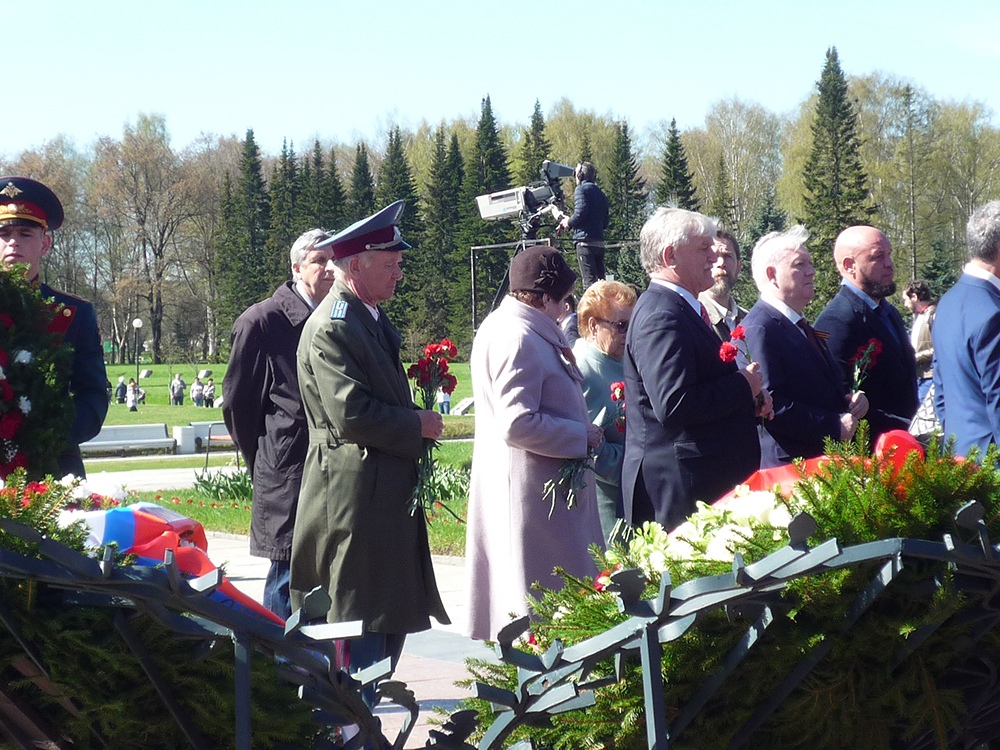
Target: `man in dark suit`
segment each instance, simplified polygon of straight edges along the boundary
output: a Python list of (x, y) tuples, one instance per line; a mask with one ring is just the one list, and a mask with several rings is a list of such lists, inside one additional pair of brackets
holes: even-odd
[(707, 290), (698, 295), (698, 299), (705, 307), (708, 313), (710, 322), (721, 341), (729, 341), (732, 330), (747, 315), (747, 310), (739, 306), (732, 295), (732, 290), (742, 270), (742, 264), (739, 245), (734, 235), (720, 226), (713, 244), (717, 259), (712, 271), (713, 285)]
[(574, 171), (576, 186), (574, 193), (574, 210), (572, 215), (563, 215), (559, 223), (563, 228), (573, 230), (573, 237), (577, 251), (583, 287), (584, 291), (596, 281), (604, 279), (606, 275), (605, 262), (605, 239), (604, 232), (609, 222), (609, 208), (606, 195), (596, 184), (596, 168), (589, 162), (580, 162)]
[(756, 417), (770, 415), (771, 399), (763, 385), (758, 363), (739, 369), (736, 363), (720, 358), (720, 342), (696, 296), (712, 285), (715, 225), (707, 216), (679, 209), (660, 208), (640, 231), (641, 261), (650, 278), (650, 286), (636, 304), (629, 328), (623, 361), (626, 387), (626, 439), (622, 483), (626, 517), (633, 525), (651, 519), (673, 529), (695, 510), (695, 501), (713, 502), (758, 468), (760, 456)]
[(840, 370), (825, 344), (801, 314), (814, 295), (815, 268), (804, 245), (809, 235), (803, 226), (796, 226), (784, 232), (772, 232), (759, 240), (753, 251), (752, 272), (761, 296), (744, 320), (747, 350), (760, 364), (765, 386), (773, 396), (774, 416), (761, 435), (761, 468), (784, 465), (796, 458), (811, 458), (822, 454), (826, 437), (847, 441), (854, 435), (859, 419), (867, 413), (868, 403), (863, 393), (846, 394)]
[(991, 443), (1000, 443), (1000, 277), (1000, 201), (993, 201), (975, 210), (967, 223), (967, 241), (970, 260), (956, 285), (943, 296), (938, 305), (933, 331), (935, 405), (946, 435), (955, 435), (957, 453), (965, 456), (972, 447), (977, 447), (982, 455)]
[(862, 388), (870, 404), (868, 415), (873, 443), (882, 433), (895, 429), (906, 430), (918, 407), (915, 355), (900, 314), (886, 299), (896, 291), (891, 243), (882, 232), (870, 226), (852, 226), (840, 233), (834, 245), (834, 259), (842, 280), (841, 289), (817, 318), (815, 328), (826, 337), (830, 351), (841, 368), (845, 393), (854, 390), (854, 366), (851, 360), (872, 339), (877, 339), (883, 348), (875, 364), (867, 371)]

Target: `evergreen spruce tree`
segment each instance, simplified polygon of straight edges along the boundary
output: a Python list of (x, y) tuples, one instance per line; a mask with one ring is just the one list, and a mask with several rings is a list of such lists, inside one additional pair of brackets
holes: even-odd
[[(347, 202), (343, 185), (339, 172), (335, 149), (331, 148), (322, 181), (320, 185), (320, 204), (317, 220), (318, 226), (333, 232), (346, 228), (349, 223), (347, 219)], [(316, 158), (316, 151), (314, 147), (314, 166)]]
[(454, 285), (453, 308), (456, 312), (465, 306), (465, 332), (470, 333), (488, 312), (495, 294), (501, 285), (509, 264), (510, 255), (502, 251), (481, 251), (476, 257), (476, 290), (477, 308), (474, 321), (470, 317), (470, 305), (472, 297), (471, 273), (469, 269), (468, 254), (472, 246), (508, 242), (519, 236), (509, 223), (497, 221), (484, 222), (480, 217), (474, 200), (477, 196), (506, 189), (511, 186), (506, 150), (501, 140), (489, 96), (482, 101), (481, 114), (474, 139), (466, 156), (461, 206), (462, 224), (460, 251), (464, 256), (463, 272)]
[(227, 330), (238, 316), (251, 305), (269, 296), (265, 246), (269, 225), (269, 204), (261, 169), (260, 154), (251, 129), (246, 134), (240, 164), (240, 176), (234, 186), (228, 175), (224, 181), (220, 223), (220, 241), (216, 261), (219, 274), (220, 296), (220, 325), (222, 330)]
[[(417, 192), (405, 154), (403, 138), (399, 126), (390, 129), (386, 153), (381, 165), (378, 182), (375, 192), (375, 205), (377, 210), (403, 199), (407, 204), (399, 226), (404, 239), (417, 249), (421, 246), (421, 230), (420, 209)], [(420, 251), (409, 253), (403, 278), (398, 284), (393, 298), (384, 304), (391, 319), (404, 328), (409, 328), (414, 305), (412, 297), (413, 291), (421, 288), (424, 282), (420, 260)]]
[(299, 235), (297, 211), (298, 190), (297, 163), (294, 148), (283, 141), (282, 149), (269, 186), (270, 227), (265, 244), (266, 264), (266, 286), (271, 292), (291, 277), (289, 253), (291, 246)]
[(744, 233), (744, 266), (748, 267), (750, 253), (758, 240), (766, 234), (775, 231), (783, 231), (787, 226), (787, 215), (777, 207), (774, 190), (773, 189), (766, 194), (764, 202), (760, 204), (746, 229)]
[(956, 262), (954, 253), (943, 240), (936, 240), (931, 247), (931, 257), (921, 270), (921, 278), (928, 284), (933, 298), (937, 300), (955, 284), (961, 275), (961, 262)]
[(819, 311), (836, 292), (840, 279), (832, 258), (833, 245), (838, 233), (851, 225), (868, 223), (875, 211), (871, 203), (867, 176), (860, 162), (860, 139), (857, 132), (857, 116), (848, 95), (847, 81), (841, 68), (835, 47), (827, 51), (825, 65), (817, 85), (819, 95), (812, 130), (813, 144), (803, 171), (805, 215), (803, 222), (811, 234), (809, 245), (817, 273), (815, 281), (816, 295), (811, 307)]
[(529, 125), (523, 132), (522, 144), (518, 152), (515, 174), (515, 180), (518, 185), (526, 185), (539, 180), (542, 162), (550, 157), (552, 146), (544, 134), (545, 123), (539, 101), (536, 99)]
[(358, 143), (347, 201), (347, 212), (346, 223), (350, 224), (366, 217), (376, 211), (375, 198), (375, 184), (370, 168), (367, 149), (363, 143)]
[(656, 188), (656, 201), (658, 205), (671, 205), (693, 211), (700, 211), (692, 174), (689, 170), (686, 154), (676, 124), (676, 120), (672, 118), (660, 168), (660, 181)]
[[(582, 135), (581, 140), (581, 145), (577, 163), (587, 161), (593, 163), (593, 151), (589, 131), (585, 130)], [(599, 184), (596, 180), (594, 184)], [(600, 177), (598, 173), (598, 181)]]
[(647, 279), (639, 258), (638, 236), (646, 215), (646, 198), (645, 183), (639, 175), (639, 165), (632, 148), (628, 124), (623, 121), (618, 125), (616, 137), (606, 178), (606, 190), (609, 206), (609, 226), (607, 236), (612, 241), (631, 241), (616, 254), (618, 258), (610, 257), (606, 261), (609, 269), (617, 269), (616, 279), (644, 287)]
[[(463, 167), (457, 136), (453, 134), (449, 145), (442, 125), (435, 134), (434, 149), (427, 189), (427, 198), (422, 204), (422, 217), (424, 229), (424, 239), (419, 256), (420, 273), (424, 283), (414, 294), (413, 325), (428, 342), (447, 336), (455, 339), (448, 311), (451, 304), (451, 288), (456, 275), (452, 260), (457, 254), (456, 236), (459, 220), (459, 206)], [(467, 259), (459, 265), (467, 266)]]
[(726, 167), (724, 155), (720, 153), (718, 165), (708, 208), (708, 215), (720, 219), (729, 230), (735, 234), (735, 228), (733, 222), (733, 203), (731, 183)]
[(311, 159), (304, 154), (296, 174), (296, 193), (297, 197), (294, 214), (294, 228), (299, 235), (306, 230), (317, 226), (316, 217), (318, 206), (318, 185), (313, 173), (313, 164)]

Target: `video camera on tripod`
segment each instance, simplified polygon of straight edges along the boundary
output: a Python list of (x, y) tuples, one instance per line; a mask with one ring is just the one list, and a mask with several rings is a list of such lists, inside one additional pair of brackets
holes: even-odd
[(482, 219), (486, 221), (505, 220), (517, 221), (522, 231), (524, 239), (534, 239), (542, 219), (546, 214), (555, 217), (565, 209), (565, 197), (561, 188), (560, 179), (574, 177), (574, 168), (545, 159), (540, 170), (541, 180), (528, 185), (476, 197), (477, 205)]

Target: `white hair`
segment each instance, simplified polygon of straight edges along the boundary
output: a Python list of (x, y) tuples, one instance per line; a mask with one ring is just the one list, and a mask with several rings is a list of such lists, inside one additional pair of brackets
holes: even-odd
[(316, 228), (307, 231), (298, 237), (293, 244), (290, 250), (290, 259), (292, 266), (301, 265), (304, 261), (309, 252), (313, 250), (317, 244), (329, 238), (331, 235), (324, 230)]
[(702, 214), (677, 208), (660, 207), (644, 225), (640, 233), (640, 251), (642, 265), (647, 274), (651, 274), (663, 268), (663, 250), (667, 247), (685, 244), (698, 237), (714, 237), (716, 233), (716, 224), (712, 219)]
[(805, 245), (809, 237), (809, 231), (802, 225), (795, 225), (787, 230), (780, 232), (772, 232), (765, 235), (758, 240), (752, 252), (751, 269), (752, 275), (759, 292), (764, 293), (769, 287), (767, 269), (773, 267), (787, 254)]

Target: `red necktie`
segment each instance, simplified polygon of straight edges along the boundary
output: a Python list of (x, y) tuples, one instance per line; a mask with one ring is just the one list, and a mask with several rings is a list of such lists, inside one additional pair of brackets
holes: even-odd
[(702, 304), (700, 304), (701, 317), (705, 324), (711, 328), (712, 326), (706, 307)]

